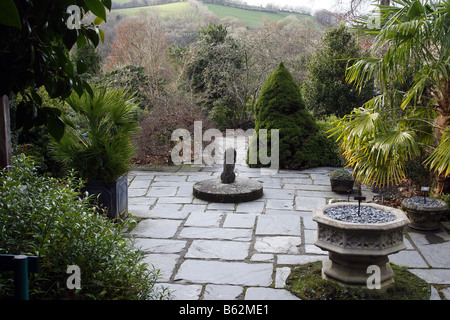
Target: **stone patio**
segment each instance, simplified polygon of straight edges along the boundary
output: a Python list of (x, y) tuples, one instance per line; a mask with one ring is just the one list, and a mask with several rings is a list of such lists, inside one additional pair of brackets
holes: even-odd
[[(336, 168), (316, 168), (299, 171), (280, 170), (269, 175), (262, 174), (260, 170), (247, 167), (242, 156), (236, 166), (237, 176), (256, 180), (264, 184), (264, 196), (258, 200), (242, 203), (210, 203), (193, 197), (192, 186), (197, 181), (221, 176), (222, 166), (187, 165), (154, 167), (131, 171), (128, 176), (129, 182), (129, 213), (141, 220), (132, 232), (137, 238), (137, 243), (146, 253), (146, 262), (161, 270), (161, 276), (157, 284), (171, 290), (173, 299), (194, 300), (241, 300), (280, 300), (299, 299), (284, 288), (286, 279), (294, 265), (326, 259), (328, 253), (313, 245), (313, 234), (317, 225), (312, 219), (312, 211), (314, 207), (328, 203), (332, 199), (348, 200), (348, 196), (331, 192), (328, 174)], [(406, 241), (407, 249), (390, 256), (390, 261), (396, 264), (409, 267), (410, 271), (434, 285), (431, 299), (450, 298), (449, 288), (441, 285), (450, 285), (450, 236), (445, 230), (423, 233), (407, 228)], [(363, 194), (369, 201), (374, 195), (368, 190), (363, 188)]]

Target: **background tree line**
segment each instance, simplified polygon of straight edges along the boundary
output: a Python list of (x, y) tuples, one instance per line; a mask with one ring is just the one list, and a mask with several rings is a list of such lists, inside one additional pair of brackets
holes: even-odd
[[(337, 99), (320, 96), (329, 93), (331, 87), (338, 88), (336, 84), (344, 82), (346, 62), (342, 60), (333, 70), (334, 74), (329, 72), (336, 59), (348, 59), (354, 52), (359, 52), (358, 43), (344, 26), (336, 35), (312, 20), (289, 16), (279, 21), (262, 20), (258, 28), (248, 29), (242, 21), (231, 17), (220, 19), (214, 15), (201, 3), (189, 0), (192, 10), (162, 16), (156, 13), (148, 13), (133, 17), (125, 17), (108, 13), (107, 22), (101, 25), (105, 41), (96, 48), (89, 43), (79, 50), (76, 45), (71, 51), (72, 61), (84, 61), (87, 69), (82, 76), (89, 83), (104, 83), (135, 92), (141, 107), (138, 116), (141, 122), (141, 130), (136, 140), (138, 147), (136, 162), (147, 163), (160, 159), (166, 161), (172, 147), (171, 132), (179, 127), (191, 129), (195, 120), (203, 120), (205, 130), (213, 126), (221, 129), (254, 127), (255, 108), (262, 86), (268, 77), (282, 61), (299, 85), (305, 88), (314, 75), (328, 86), (321, 91), (311, 85), (303, 94), (308, 109), (323, 120), (330, 115), (341, 115), (343, 111), (333, 105), (319, 108), (316, 101), (323, 100), (332, 101)], [(342, 85), (342, 91), (334, 94), (341, 95), (359, 95), (347, 86)], [(314, 62), (323, 60), (326, 55), (325, 63), (314, 68)], [(357, 104), (348, 104), (347, 111)], [(340, 100), (341, 105), (347, 102), (345, 98)], [(88, 22), (94, 18), (85, 17)], [(333, 44), (325, 44), (333, 40)]]

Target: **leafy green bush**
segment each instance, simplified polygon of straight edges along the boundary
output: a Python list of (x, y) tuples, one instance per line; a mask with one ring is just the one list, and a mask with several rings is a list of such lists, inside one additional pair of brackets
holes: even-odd
[[(256, 133), (252, 139), (259, 139), (259, 129), (267, 129), (269, 141), (267, 143), (269, 155), (270, 151), (270, 130), (275, 129), (279, 129), (279, 164), (281, 168), (294, 169), (300, 169), (310, 167), (336, 165), (339, 161), (333, 145), (332, 140), (328, 141), (326, 135), (326, 126), (317, 124), (315, 119), (305, 106), (299, 87), (288, 70), (287, 70), (282, 62), (278, 67), (269, 77), (263, 86), (260, 96), (255, 106), (255, 129)], [(253, 150), (252, 146), (258, 145), (258, 140), (257, 143), (250, 144), (249, 153), (254, 152), (258, 152), (258, 150)], [(326, 157), (324, 150), (327, 151)], [(252, 166), (261, 166), (258, 164)]]
[[(23, 95), (19, 93), (15, 97), (15, 99), (10, 100), (11, 124), (11, 140), (14, 154), (18, 154), (23, 153), (28, 156), (33, 156), (38, 173), (50, 173), (55, 176), (59, 176), (63, 175), (61, 164), (52, 157), (49, 151), (51, 136), (50, 137), (48, 126), (43, 124), (39, 125), (36, 122), (34, 126), (26, 118), (22, 110), (16, 108), (24, 99)], [(43, 86), (35, 91), (41, 102), (40, 108), (48, 110), (63, 110), (65, 107), (65, 103), (62, 99), (51, 98)], [(28, 89), (25, 94), (31, 94)]]
[[(167, 297), (167, 293), (154, 287), (159, 271), (148, 267), (143, 261), (144, 254), (134, 246), (133, 238), (126, 232), (132, 225), (132, 221), (128, 220), (121, 224), (114, 224), (101, 214), (98, 208), (89, 204), (89, 199), (79, 197), (77, 190), (82, 186), (80, 181), (71, 176), (64, 181), (37, 174), (32, 162), (23, 155), (15, 157), (11, 172), (0, 171), (0, 231), (0, 254), (20, 254), (35, 255), (39, 257), (39, 273), (30, 275), (30, 299), (161, 299)], [(14, 295), (13, 277), (11, 272), (2, 272), (0, 276), (0, 300)], [(81, 271), (81, 288), (74, 291), (67, 288), (66, 283), (69, 276), (66, 272), (69, 265), (77, 265)]]

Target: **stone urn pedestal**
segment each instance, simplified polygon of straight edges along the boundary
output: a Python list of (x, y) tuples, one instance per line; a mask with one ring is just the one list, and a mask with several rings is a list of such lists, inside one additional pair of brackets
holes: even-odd
[(379, 272), (377, 280), (381, 290), (385, 290), (394, 282), (393, 277), (394, 273), (389, 263), (388, 255), (404, 250), (406, 247), (403, 241), (403, 234), (404, 228), (410, 222), (402, 210), (369, 203), (361, 204), (361, 212), (369, 212), (373, 211), (378, 214), (385, 213), (386, 219), (378, 218), (377, 222), (351, 222), (339, 220), (335, 217), (331, 218), (328, 212), (337, 211), (343, 214), (348, 210), (353, 212), (359, 204), (342, 202), (316, 208), (313, 213), (313, 219), (318, 225), (315, 235), (315, 245), (329, 252), (329, 258), (322, 262), (322, 276), (326, 279), (331, 279), (342, 285), (367, 288), (368, 279), (372, 276), (372, 272)]
[(410, 227), (414, 229), (427, 231), (431, 231), (436, 230), (440, 228), (440, 220), (442, 216), (448, 209), (447, 203), (443, 201), (438, 199), (418, 197), (411, 197), (413, 198), (408, 198), (402, 201), (402, 209), (406, 211), (411, 222)]

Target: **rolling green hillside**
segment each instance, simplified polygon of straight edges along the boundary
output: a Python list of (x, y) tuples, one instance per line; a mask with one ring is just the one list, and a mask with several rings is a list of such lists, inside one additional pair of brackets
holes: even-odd
[(275, 12), (277, 13), (259, 11), (243, 9), (220, 5), (214, 4), (205, 3), (209, 10), (221, 18), (230, 17), (234, 17), (245, 22), (248, 27), (257, 27), (259, 22), (265, 17), (269, 20), (278, 21), (290, 15), (293, 15), (300, 19), (315, 19), (313, 17), (296, 13), (280, 12)]
[[(275, 13), (243, 9), (220, 5), (214, 4), (209, 4), (205, 3), (209, 10), (220, 18), (230, 17), (234, 17), (245, 22), (248, 27), (257, 27), (259, 21), (261, 21), (264, 17), (270, 20), (278, 21), (290, 15), (293, 15), (300, 19), (312, 19), (315, 23), (315, 18), (311, 16), (296, 13), (280, 12)], [(148, 10), (158, 11), (163, 16), (174, 14), (179, 14), (186, 11), (193, 10), (187, 2), (177, 2), (168, 4), (142, 7), (119, 9), (113, 9), (111, 13), (127, 16), (132, 16), (137, 15), (141, 12), (144, 12)]]
[(155, 11), (159, 12), (163, 16), (173, 14), (178, 14), (187, 11), (193, 10), (190, 5), (186, 2), (178, 2), (174, 3), (153, 6), (139, 7), (131, 8), (117, 9), (113, 9), (112, 12), (114, 14), (118, 14), (126, 16), (133, 16), (137, 15), (141, 12), (150, 11)]

